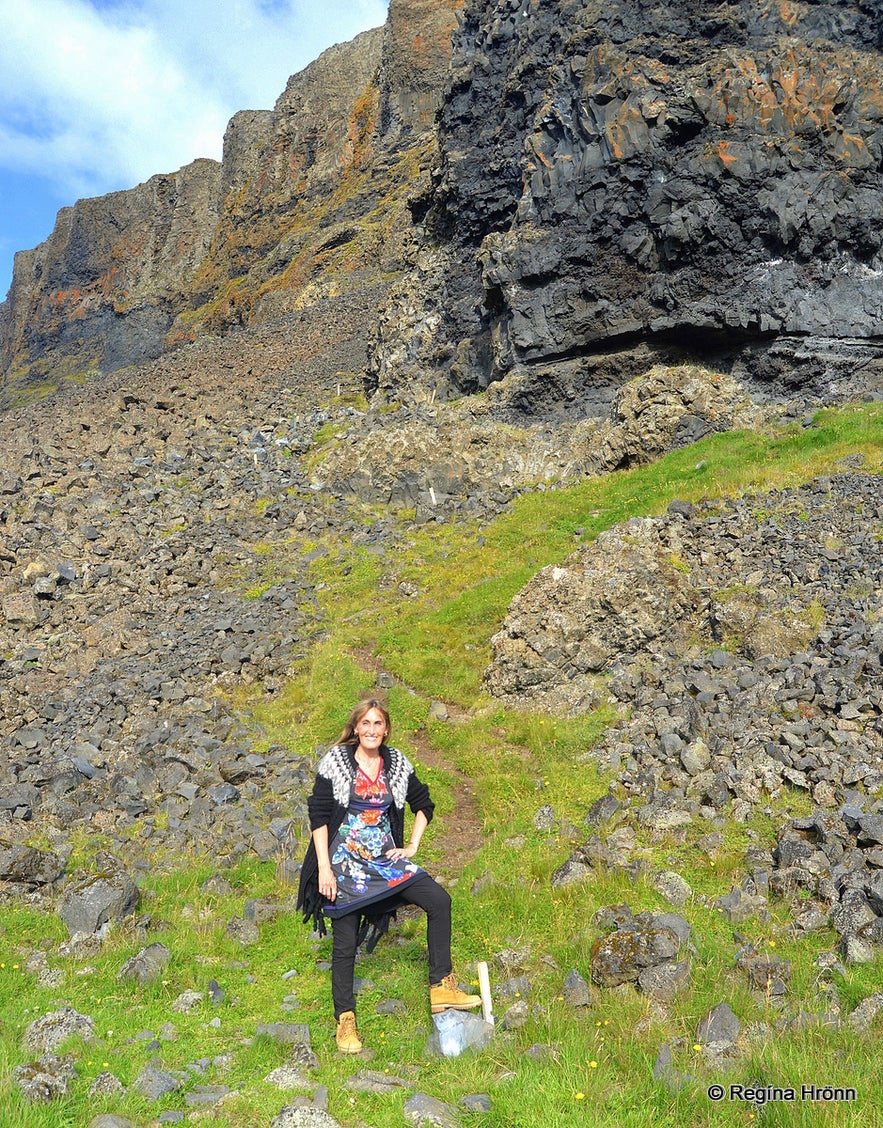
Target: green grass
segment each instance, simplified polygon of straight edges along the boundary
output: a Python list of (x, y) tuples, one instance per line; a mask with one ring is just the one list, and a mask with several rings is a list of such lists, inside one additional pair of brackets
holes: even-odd
[[(503, 708), (481, 691), (481, 676), (510, 599), (536, 571), (629, 517), (663, 512), (672, 499), (699, 500), (787, 486), (838, 471), (838, 459), (862, 451), (867, 471), (880, 473), (883, 413), (877, 404), (820, 413), (814, 425), (767, 434), (720, 434), (649, 466), (522, 497), (486, 528), (454, 523), (415, 530), (386, 561), (329, 537), (327, 555), (310, 566), (322, 588), (325, 640), (315, 645), (282, 692), (265, 698), (251, 690), (237, 702), (254, 723), (256, 738), (307, 756), (336, 737), (354, 700), (375, 686), (375, 664), (399, 679), (388, 693), (396, 744), (416, 758), (432, 786), (438, 814), (421, 853), (431, 871), (455, 800), (455, 771), (469, 777), (485, 841), (453, 886), (457, 970), (475, 979), (475, 963), (509, 947), (528, 947), (531, 1018), (517, 1030), (497, 1030), (489, 1051), (455, 1060), (426, 1058), (424, 1048), (429, 1033), (423, 921), (407, 915), (357, 972), (369, 982), (359, 998), (360, 1032), (375, 1056), (368, 1063), (334, 1053), (328, 974), (316, 965), (330, 956), (330, 938), (314, 942), (292, 910), (293, 889), (279, 885), (273, 865), (254, 860), (221, 870), (232, 886), (228, 896), (210, 895), (201, 885), (220, 865), (208, 858), (154, 858), (141, 883), (143, 932), (131, 926), (114, 930), (100, 953), (85, 960), (57, 954), (66, 933), (59, 919), (21, 905), (0, 907), (0, 1103), (9, 1123), (31, 1128), (87, 1125), (101, 1111), (114, 1111), (140, 1124), (153, 1123), (163, 1111), (187, 1110), (182, 1092), (152, 1103), (132, 1094), (98, 1102), (87, 1095), (93, 1079), (106, 1068), (128, 1086), (156, 1052), (140, 1034), (157, 1035), (165, 1069), (209, 1059), (200, 1083), (228, 1085), (236, 1094), (206, 1118), (222, 1128), (264, 1127), (295, 1094), (273, 1090), (262, 1079), (288, 1056), (284, 1048), (254, 1034), (259, 1024), (276, 1021), (308, 1023), (321, 1065), (312, 1081), (329, 1087), (329, 1111), (344, 1127), (400, 1128), (406, 1097), (418, 1090), (453, 1104), (469, 1093), (488, 1093), (493, 1112), (461, 1114), (462, 1122), (479, 1126), (658, 1126), (826, 1125), (847, 1128), (883, 1123), (877, 1030), (867, 1037), (811, 1025), (802, 1032), (776, 1030), (779, 1020), (799, 1009), (821, 1013), (815, 958), (837, 944), (830, 930), (799, 941), (789, 935), (787, 906), (773, 902), (769, 919), (731, 925), (714, 904), (741, 877), (748, 844), (772, 845), (781, 823), (810, 807), (805, 795), (784, 793), (769, 815), (757, 810), (745, 824), (727, 826), (723, 844), (712, 857), (699, 841), (714, 827), (697, 822), (682, 833), (657, 838), (640, 831), (633, 858), (644, 862), (645, 876), (599, 873), (588, 884), (551, 890), (550, 876), (588, 836), (585, 811), (612, 783), (591, 759), (591, 748), (615, 715), (607, 708), (572, 720)], [(604, 905), (627, 903), (634, 911), (667, 909), (645, 875), (659, 869), (676, 869), (691, 883), (693, 898), (682, 911), (693, 927), (691, 986), (674, 1003), (659, 1009), (633, 988), (591, 989), (589, 1006), (573, 1010), (561, 999), (564, 977), (573, 968), (589, 980), (592, 947), (602, 933), (593, 916)], [(95, 1020), (99, 1042), (71, 1046), (79, 1074), (69, 1097), (48, 1107), (23, 1103), (11, 1072), (27, 1058), (20, 1041), (29, 1021), (66, 1003)], [(770, 1030), (726, 1075), (709, 1069), (696, 1045), (696, 1024), (721, 1000), (730, 1002), (745, 1027), (765, 1023)], [(858, 1100), (836, 1104), (712, 1102), (706, 1088), (715, 1082), (798, 1087), (805, 1082), (856, 1087)], [(793, 961), (793, 988), (784, 1012), (750, 989), (734, 955), (746, 941)], [(165, 943), (174, 955), (160, 982), (146, 988), (115, 979), (124, 961), (151, 940)], [(261, 926), (259, 943), (243, 948), (226, 930), (252, 897), (277, 899), (283, 911)], [(880, 959), (833, 978), (844, 1014), (879, 987)], [(365, 1067), (406, 1079), (406, 1087), (381, 1096), (354, 1092), (345, 1082)], [(220, 1007), (206, 1001), (190, 1016), (171, 1013), (171, 1002), (185, 989), (203, 990), (211, 977), (227, 992)], [(292, 544), (256, 546), (263, 581), (286, 576)], [(652, 1068), (661, 1044), (669, 1045), (683, 1086), (673, 1091), (652, 1078)], [(40, 987), (25, 962), (35, 949), (66, 974), (60, 987)], [(375, 1004), (390, 997), (406, 1003), (402, 1016), (378, 1016)], [(547, 802), (555, 809), (552, 830), (537, 830), (533, 816)], [(403, 599), (385, 578), (391, 569), (418, 592)], [(454, 713), (446, 723), (431, 719), (430, 704), (439, 697)], [(75, 859), (86, 867), (98, 844), (77, 840)], [(548, 1048), (542, 1061), (527, 1053), (537, 1043)], [(162, 1039), (169, 1021), (176, 1040)], [(498, 1018), (509, 1005), (497, 996)], [(434, 767), (420, 759), (428, 747)]]
[(335, 544), (328, 557), (314, 565), (314, 577), (332, 593), (326, 608), (339, 621), (345, 621), (353, 647), (370, 645), (383, 655), (391, 672), (435, 695), (472, 707), (489, 657), (490, 637), (499, 627), (509, 601), (541, 567), (562, 561), (579, 543), (595, 539), (599, 533), (634, 516), (660, 514), (675, 498), (692, 501), (797, 485), (819, 475), (838, 472), (838, 460), (859, 450), (865, 453), (868, 472), (879, 471), (883, 457), (883, 410), (878, 403), (821, 412), (812, 427), (792, 426), (770, 434), (743, 432), (718, 434), (648, 465), (557, 489), (534, 492), (520, 498), (488, 528), (449, 526), (417, 532), (396, 557), (397, 576), (414, 584), (420, 593), (414, 599), (377, 598), (378, 583), (386, 565), (364, 552), (353, 556)]

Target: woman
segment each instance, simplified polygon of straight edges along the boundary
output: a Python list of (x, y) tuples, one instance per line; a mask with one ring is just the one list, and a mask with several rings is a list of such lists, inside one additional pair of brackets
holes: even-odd
[[(448, 1009), (467, 1009), (481, 1005), (481, 997), (468, 995), (459, 989), (451, 965), (451, 898), (441, 886), (412, 861), (434, 812), (428, 789), (418, 778), (411, 763), (400, 751), (385, 744), (391, 732), (390, 714), (380, 701), (368, 698), (355, 707), (337, 743), (321, 758), (308, 807), (312, 839), (302, 866), (297, 906), (324, 936), (326, 915), (333, 922), (332, 987), (338, 1049), (344, 1053), (360, 1053), (362, 1046), (355, 1024), (354, 970), (357, 948), (371, 930), (366, 950), (370, 952), (400, 906), (415, 904), (426, 912), (431, 1010), (435, 1013)], [(404, 845), (404, 810), (406, 802), (415, 816), (409, 842)]]

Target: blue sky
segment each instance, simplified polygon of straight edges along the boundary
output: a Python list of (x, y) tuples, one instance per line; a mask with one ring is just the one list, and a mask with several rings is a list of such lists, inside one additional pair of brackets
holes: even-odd
[(384, 22), (389, 0), (164, 0), (0, 0), (0, 302), (11, 284), (14, 252), (36, 246), (51, 234), (58, 209), (81, 198), (132, 187), (155, 174), (172, 172), (199, 157), (220, 158), (224, 131), (231, 116), (241, 109), (271, 109), (290, 78), (328, 47)]

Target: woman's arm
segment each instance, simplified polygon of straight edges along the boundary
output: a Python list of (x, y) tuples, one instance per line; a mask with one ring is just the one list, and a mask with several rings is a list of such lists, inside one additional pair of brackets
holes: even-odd
[(416, 813), (409, 842), (404, 848), (395, 848), (387, 852), (387, 857), (391, 860), (398, 860), (402, 858), (413, 858), (417, 852), (424, 832), (429, 821), (425, 813), (421, 810)]
[(421, 812), (425, 816), (427, 824), (433, 819), (434, 805), (431, 799), (428, 786), (417, 777), (416, 773), (412, 772), (408, 781), (406, 801), (411, 810), (416, 815)]
[(320, 894), (333, 902), (336, 898), (337, 889), (336, 880), (331, 865), (329, 855), (328, 828), (326, 824), (315, 828), (312, 832), (312, 839), (315, 847), (318, 864), (318, 881)]
[(317, 774), (312, 791), (307, 801), (307, 807), (311, 832), (323, 825), (327, 825), (332, 819), (335, 807), (335, 803), (331, 781), (323, 776)]

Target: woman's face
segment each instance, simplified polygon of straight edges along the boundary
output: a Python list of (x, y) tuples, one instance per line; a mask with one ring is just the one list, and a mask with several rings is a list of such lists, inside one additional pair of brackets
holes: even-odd
[(382, 713), (376, 708), (370, 708), (357, 723), (356, 728), (360, 746), (367, 751), (375, 752), (379, 749), (387, 734), (387, 725)]

